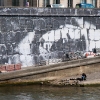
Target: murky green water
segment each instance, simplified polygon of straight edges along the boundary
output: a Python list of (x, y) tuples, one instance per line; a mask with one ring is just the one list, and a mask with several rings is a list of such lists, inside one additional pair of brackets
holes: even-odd
[(9, 87), (0, 87), (0, 100), (100, 100), (100, 87), (68, 87), (64, 88), (50, 87), (33, 86), (20, 86), (20, 87), (18, 86), (14, 87), (16, 86), (11, 87), (11, 86)]

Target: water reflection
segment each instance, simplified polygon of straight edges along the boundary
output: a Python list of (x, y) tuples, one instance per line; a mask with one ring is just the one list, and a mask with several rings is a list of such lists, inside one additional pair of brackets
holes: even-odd
[(0, 100), (100, 100), (100, 87), (69, 87), (63, 88), (49, 87), (33, 86), (20, 86), (22, 87), (16, 86), (18, 87), (1, 87), (0, 90)]

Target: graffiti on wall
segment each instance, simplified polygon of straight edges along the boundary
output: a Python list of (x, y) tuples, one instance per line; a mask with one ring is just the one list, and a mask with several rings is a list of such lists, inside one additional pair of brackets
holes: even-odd
[(21, 63), (23, 67), (29, 66), (33, 66), (38, 64), (42, 61), (44, 61), (48, 62), (48, 60), (60, 59), (62, 58), (64, 52), (72, 52), (81, 51), (85, 52), (88, 51), (92, 51), (93, 48), (100, 48), (100, 31), (99, 22), (99, 17), (89, 17), (91, 18), (85, 17), (50, 17), (52, 18), (47, 17), (43, 18), (33, 17), (11, 17), (5, 18), (7, 17), (3, 17), (1, 18), (0, 19), (0, 64), (14, 64)]

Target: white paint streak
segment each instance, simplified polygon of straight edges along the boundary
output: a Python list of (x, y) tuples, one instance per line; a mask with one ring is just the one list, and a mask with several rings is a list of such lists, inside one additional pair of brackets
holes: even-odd
[(25, 38), (20, 42), (18, 46), (19, 48), (19, 53), (22, 54), (31, 54), (30, 49), (30, 45), (32, 41), (34, 38), (35, 32), (29, 32)]
[(33, 60), (33, 55), (31, 55), (30, 45), (32, 42), (34, 38), (35, 32), (36, 31), (27, 33), (27, 36), (20, 42), (18, 46), (19, 48), (19, 52), (21, 55), (20, 56), (20, 60), (22, 64), (22, 67), (30, 66), (34, 65), (34, 60), (33, 62), (34, 58)]

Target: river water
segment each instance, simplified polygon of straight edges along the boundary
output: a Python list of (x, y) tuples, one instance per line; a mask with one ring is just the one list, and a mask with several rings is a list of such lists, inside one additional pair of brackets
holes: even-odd
[(53, 87), (46, 87), (38, 86), (34, 86), (30, 85), (32, 86), (15, 86), (11, 87), (13, 86), (5, 87), (0, 87), (0, 100), (100, 100), (100, 87), (59, 87), (61, 88)]

